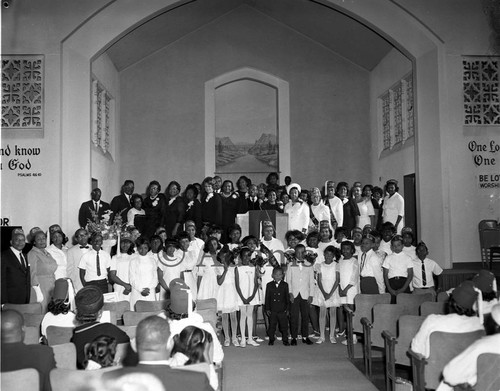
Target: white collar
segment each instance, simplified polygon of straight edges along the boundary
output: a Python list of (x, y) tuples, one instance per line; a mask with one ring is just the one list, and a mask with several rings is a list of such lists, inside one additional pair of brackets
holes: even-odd
[(164, 365), (169, 366), (169, 360), (165, 360), (151, 361), (141, 361), (143, 360), (139, 361), (139, 364), (148, 365)]

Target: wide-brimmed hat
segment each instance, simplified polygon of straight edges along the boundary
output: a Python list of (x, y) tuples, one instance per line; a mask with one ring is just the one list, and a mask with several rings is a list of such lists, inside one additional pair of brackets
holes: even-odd
[(302, 190), (300, 185), (296, 183), (290, 183), (292, 184), (288, 185), (286, 189), (288, 194), (290, 194), (291, 189), (296, 188), (298, 191), (299, 194), (301, 191)]
[(484, 293), (490, 293), (496, 290), (495, 283), (495, 275), (488, 270), (482, 269), (473, 279), (472, 281), (475, 287), (476, 287)]

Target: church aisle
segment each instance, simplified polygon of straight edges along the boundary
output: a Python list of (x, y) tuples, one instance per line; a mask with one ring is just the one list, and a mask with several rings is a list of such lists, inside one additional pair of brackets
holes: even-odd
[(314, 391), (319, 390), (349, 391), (354, 390), (370, 390), (377, 391), (376, 387), (366, 379), (364, 375), (348, 360), (345, 345), (327, 343), (309, 346), (298, 342), (298, 346), (293, 346), (286, 347), (278, 340), (274, 346), (268, 346), (266, 341), (259, 347), (252, 347), (240, 348), (231, 346), (223, 349), (225, 353), (224, 366), (224, 390), (252, 391), (259, 390), (287, 391), (302, 390)]

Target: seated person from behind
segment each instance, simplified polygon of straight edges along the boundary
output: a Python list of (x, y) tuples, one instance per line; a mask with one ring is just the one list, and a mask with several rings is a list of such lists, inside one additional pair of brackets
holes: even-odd
[(465, 333), (483, 329), (479, 318), (473, 308), (478, 296), (471, 281), (465, 281), (454, 290), (449, 300), (449, 314), (443, 315), (432, 314), (428, 316), (422, 324), (419, 330), (413, 339), (411, 345), (411, 350), (428, 358), (430, 353), (430, 337), (431, 333), (437, 331), (453, 333)]
[(213, 364), (213, 340), (211, 334), (204, 330), (194, 326), (187, 326), (182, 330), (180, 334), (173, 336), (174, 344), (169, 362), (171, 367), (178, 367), (189, 366), (195, 364), (200, 364), (196, 370), (207, 374), (210, 380), (210, 385), (216, 390), (218, 387), (218, 377)]
[(166, 389), (174, 391), (199, 390), (212, 390), (207, 375), (203, 373), (180, 370), (171, 368), (168, 361), (170, 357), (171, 349), (168, 345), (170, 334), (170, 329), (168, 321), (158, 316), (151, 316), (144, 319), (138, 324), (136, 332), (136, 346), (139, 357), (139, 362), (137, 366), (131, 367), (125, 367), (107, 372), (103, 375), (104, 379), (114, 379), (132, 373), (147, 373), (155, 375), (163, 384)]
[(23, 316), (18, 312), (14, 310), (3, 310), (1, 314), (1, 372), (8, 372), (22, 369), (31, 368), (35, 369), (39, 372), (40, 378), (40, 390), (47, 391), (51, 390), (49, 374), (51, 370), (55, 368), (56, 365), (52, 348), (47, 346), (34, 344), (27, 345), (23, 342), (25, 334), (24, 321)]
[(443, 380), (436, 391), (452, 390), (456, 386), (463, 384), (474, 387), (477, 382), (477, 358), (484, 353), (489, 353), (500, 354), (500, 304), (496, 304), (491, 308), (491, 313), (485, 317), (485, 322), (484, 326), (487, 335), (479, 339), (473, 343), (466, 349), (447, 364), (443, 371)]
[(130, 341), (128, 335), (114, 324), (108, 323), (98, 323), (102, 315), (102, 310), (104, 303), (103, 295), (100, 289), (94, 286), (88, 286), (81, 289), (77, 294), (75, 298), (76, 308), (76, 323), (78, 324), (75, 330), (71, 341), (75, 344), (77, 356), (77, 368), (84, 369), (85, 351), (85, 345), (92, 342), (98, 337), (103, 335), (115, 338), (117, 343), (126, 343)]
[(85, 357), (84, 364), (85, 370), (92, 370), (109, 367), (116, 365), (115, 360), (117, 345), (115, 338), (103, 335), (98, 337), (91, 342), (86, 344), (84, 349), (85, 351)]
[[(482, 268), (472, 281), (475, 287), (481, 291), (482, 295), (482, 314), (489, 314), (494, 306), (499, 303), (496, 280), (495, 275), (491, 272)], [(474, 309), (478, 308), (476, 306)]]
[(47, 337), (47, 329), (49, 326), (68, 327), (75, 327), (75, 313), (70, 310), (74, 307), (74, 290), (73, 285), (70, 279), (62, 278), (56, 280), (52, 298), (48, 305), (48, 310), (43, 319), (41, 325), (41, 330), (42, 336)]

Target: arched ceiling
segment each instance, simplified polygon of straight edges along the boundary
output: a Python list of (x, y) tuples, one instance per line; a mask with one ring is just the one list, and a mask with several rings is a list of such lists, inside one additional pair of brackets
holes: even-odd
[(305, 36), (368, 71), (372, 70), (393, 47), (389, 42), (363, 24), (344, 14), (315, 1), (309, 0), (194, 0), (183, 3), (177, 7), (166, 11), (138, 26), (112, 45), (106, 52), (119, 72), (166, 46), (230, 13), (240, 7), (250, 7), (261, 13), (263, 17), (271, 18)]

